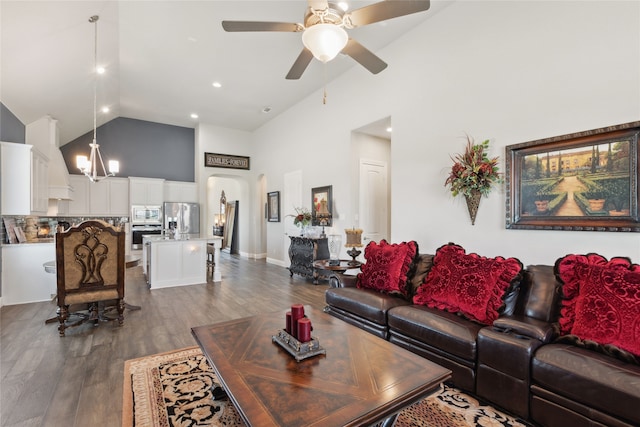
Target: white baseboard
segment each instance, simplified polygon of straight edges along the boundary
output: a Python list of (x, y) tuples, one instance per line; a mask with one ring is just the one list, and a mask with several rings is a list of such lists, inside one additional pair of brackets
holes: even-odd
[(267, 263), (277, 265), (283, 267), (288, 267), (288, 263), (284, 261), (271, 258), (267, 257), (266, 260)]

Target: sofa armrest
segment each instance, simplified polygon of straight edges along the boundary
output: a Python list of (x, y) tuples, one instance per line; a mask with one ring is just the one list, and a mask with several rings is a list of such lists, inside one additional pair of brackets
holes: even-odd
[(336, 274), (332, 274), (329, 280), (330, 282), (330, 287), (335, 288), (353, 288), (357, 287), (357, 276), (355, 275)]
[(552, 324), (547, 322), (525, 316), (504, 316), (495, 320), (493, 324), (493, 329), (499, 332), (536, 339), (544, 343), (550, 342), (555, 336), (555, 330)]

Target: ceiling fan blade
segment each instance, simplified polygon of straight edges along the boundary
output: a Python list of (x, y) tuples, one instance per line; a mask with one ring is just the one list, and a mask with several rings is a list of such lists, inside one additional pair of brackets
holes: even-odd
[(308, 0), (308, 5), (315, 10), (325, 10), (328, 6), (328, 1), (326, 0)]
[(301, 52), (294, 63), (287, 75), (286, 79), (294, 80), (300, 78), (313, 58), (313, 53), (305, 47)]
[(248, 21), (222, 21), (222, 26), (225, 31), (230, 32), (255, 32), (262, 31), (285, 32), (298, 32), (303, 31), (304, 28), (299, 24), (294, 23), (274, 22)]
[(429, 9), (430, 5), (430, 0), (386, 0), (348, 12), (345, 16), (350, 23), (350, 26), (353, 28), (370, 24), (394, 18), (419, 12)]
[(351, 57), (371, 72), (371, 73), (376, 74), (380, 72), (386, 68), (388, 65), (377, 56), (355, 40), (350, 38), (347, 44), (341, 52)]

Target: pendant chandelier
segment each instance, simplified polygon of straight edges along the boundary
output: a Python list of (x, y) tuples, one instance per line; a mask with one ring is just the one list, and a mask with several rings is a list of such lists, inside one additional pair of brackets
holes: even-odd
[[(93, 139), (90, 145), (91, 149), (89, 157), (82, 155), (76, 156), (76, 162), (77, 166), (84, 175), (88, 177), (91, 182), (97, 182), (110, 176), (113, 176), (119, 172), (119, 162), (115, 160), (108, 161), (108, 173), (103, 160), (97, 142), (97, 73), (98, 75), (97, 50), (98, 32), (97, 23), (99, 19), (99, 15), (94, 15), (89, 18), (89, 22), (94, 24), (95, 29), (94, 44), (94, 71), (95, 75), (94, 82), (93, 105)], [(99, 175), (99, 171), (98, 167), (101, 167), (102, 175)]]

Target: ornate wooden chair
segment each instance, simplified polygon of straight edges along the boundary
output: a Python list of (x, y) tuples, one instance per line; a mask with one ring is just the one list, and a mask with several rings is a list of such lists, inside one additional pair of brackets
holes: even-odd
[[(116, 320), (122, 326), (124, 319), (125, 237), (125, 233), (102, 221), (89, 220), (56, 235), (56, 261), (59, 332), (60, 336), (65, 336), (65, 329), (92, 320), (97, 324), (99, 319), (108, 320)], [(116, 300), (117, 317), (112, 319), (103, 316), (99, 311), (100, 302)], [(88, 314), (79, 315), (79, 319), (71, 320), (70, 306), (82, 304), (89, 307)]]

